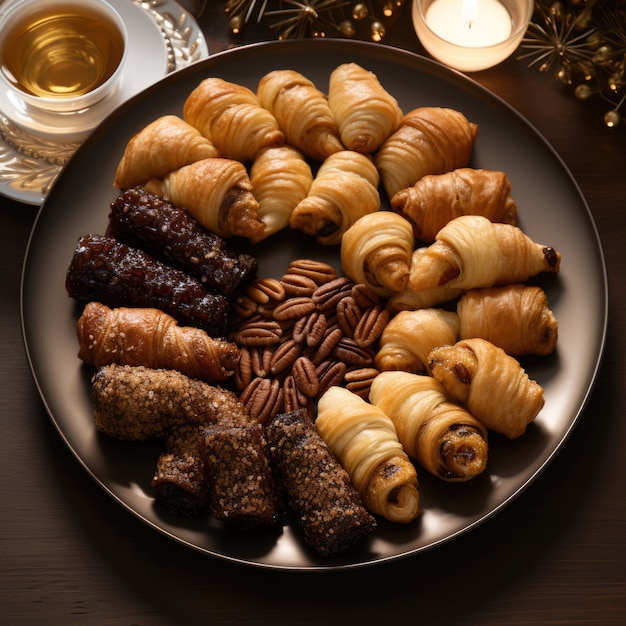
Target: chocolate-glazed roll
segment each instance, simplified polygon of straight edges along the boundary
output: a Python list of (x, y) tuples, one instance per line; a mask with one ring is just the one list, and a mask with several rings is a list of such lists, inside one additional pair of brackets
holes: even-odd
[(158, 259), (183, 269), (209, 288), (216, 290), (230, 297), (244, 284), (250, 281), (256, 274), (257, 262), (253, 256), (239, 252), (222, 238), (206, 230), (184, 209), (176, 207), (165, 199), (139, 187), (128, 190), (111, 203), (108, 234), (129, 245), (140, 248)]
[(210, 428), (204, 440), (204, 460), (207, 478), (210, 508), (215, 518), (245, 530), (257, 527), (272, 526), (278, 522), (281, 510), (281, 502), (277, 485), (270, 465), (268, 444), (264, 434), (263, 426), (257, 421), (244, 426), (225, 428)]
[(313, 423), (305, 410), (300, 410), (277, 415), (266, 428), (266, 435), (270, 448), (270, 456), (276, 467), (289, 504), (294, 510), (303, 532), (304, 540), (323, 557), (330, 557), (341, 553), (376, 529), (376, 521), (366, 510), (358, 493), (352, 484), (347, 473), (317, 432)]
[(225, 295), (208, 292), (198, 280), (181, 271), (157, 260), (140, 249), (129, 246), (110, 237), (95, 235), (85, 235), (79, 240), (66, 275), (66, 290), (71, 297), (84, 301), (96, 300), (111, 307), (123, 306), (150, 307), (165, 311), (183, 325), (194, 326), (204, 329), (211, 336), (224, 336), (229, 322), (229, 304)]

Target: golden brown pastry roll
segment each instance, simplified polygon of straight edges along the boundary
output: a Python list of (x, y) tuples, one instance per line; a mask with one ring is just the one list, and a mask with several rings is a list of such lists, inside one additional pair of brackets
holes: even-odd
[(153, 179), (144, 186), (148, 192), (164, 196), (175, 205), (185, 209), (206, 229), (222, 237), (240, 236), (253, 239), (261, 237), (265, 230), (265, 225), (258, 215), (259, 205), (253, 194), (253, 189), (246, 168), (238, 161), (221, 158), (213, 158), (199, 161), (171, 172), (162, 179)]
[(371, 153), (378, 149), (381, 145), (398, 126), (403, 114), (395, 98), (384, 89), (376, 75), (355, 63), (345, 63), (338, 66), (330, 75), (328, 99), (329, 105), (337, 124), (342, 142), (347, 149), (365, 153)]
[(400, 370), (410, 372), (421, 372), (428, 369), (428, 356), (435, 347), (452, 344), (458, 340), (459, 326), (459, 321), (456, 313), (437, 308), (422, 309), (401, 311), (389, 321), (380, 338), (379, 349), (375, 358), (375, 365), (381, 371)]
[(253, 243), (266, 238), (288, 226), (291, 214), (300, 201), (306, 197), (310, 189), (313, 179), (313, 175), (310, 167), (299, 150), (287, 145), (277, 147), (263, 148), (257, 154), (250, 170), (250, 177), (254, 195), (259, 204), (258, 214), (261, 220), (265, 223), (266, 227), (262, 237), (253, 239)]
[(393, 197), (397, 192), (410, 186), (424, 176), (430, 174), (439, 174), (468, 165), (477, 133), (477, 125), (471, 122), (460, 112), (453, 109), (437, 107), (419, 107), (405, 114), (398, 127), (383, 144), (374, 158), (389, 198)]
[(448, 397), (453, 401), (461, 403), (473, 415), (489, 429), (499, 432), (512, 439), (520, 436), (526, 431), (527, 425), (533, 421), (544, 405), (543, 388), (530, 378), (515, 358), (508, 355), (501, 349), (483, 338), (463, 339), (452, 346), (444, 346), (433, 349), (429, 357), (429, 365), (433, 377), (441, 383)]
[(459, 338), (463, 339), (475, 337), (483, 338), (500, 347), (511, 356), (519, 356), (528, 354), (545, 355), (551, 354), (555, 350), (558, 338), (558, 321), (549, 307), (546, 293), (540, 287), (520, 284), (498, 287), (470, 290), (459, 299), (457, 310), (460, 325)]
[(275, 118), (266, 108), (262, 107), (255, 93), (244, 86), (215, 77), (211, 77), (202, 81), (189, 95), (183, 106), (183, 116), (186, 121), (197, 129), (215, 145), (222, 157), (245, 162), (253, 160), (258, 150), (264, 147), (282, 145), (285, 138)]
[(345, 388), (335, 386), (326, 391), (318, 401), (318, 414), (315, 425), (320, 435), (339, 459), (369, 510), (393, 522), (407, 523), (415, 519), (421, 512), (419, 498), (417, 472), (399, 442), (392, 420), (380, 410)]
[(463, 293), (464, 289), (444, 285), (435, 287), (428, 289), (420, 289), (420, 283), (421, 277), (419, 269), (421, 266), (420, 258), (427, 252), (428, 248), (422, 247), (414, 250), (412, 254), (409, 276), (407, 286), (403, 291), (392, 294), (387, 303), (387, 309), (393, 314), (401, 311), (428, 308), (452, 301)]
[(317, 431), (306, 410), (302, 409), (275, 416), (266, 428), (266, 435), (270, 448), (270, 457), (276, 468), (289, 504), (296, 514), (296, 519), (302, 530), (305, 542), (316, 550), (322, 557), (330, 557), (343, 552), (373, 532), (377, 525), (375, 518), (367, 511), (358, 492), (352, 484), (349, 476)]
[(338, 244), (346, 230), (362, 216), (378, 210), (380, 206), (380, 197), (378, 191), (379, 175), (370, 157), (356, 152), (343, 150), (328, 157), (321, 165), (306, 197), (293, 210), (290, 220), (290, 227), (316, 239), (320, 244), (327, 245)]
[(79, 344), (79, 356), (85, 363), (97, 367), (113, 363), (136, 366), (141, 365), (152, 368), (175, 369), (190, 377), (208, 381), (222, 381), (233, 374), (238, 363), (240, 351), (236, 344), (211, 337), (201, 329), (193, 327), (180, 327), (174, 318), (157, 309), (120, 307), (112, 309), (98, 302), (90, 302), (85, 307), (77, 323), (77, 333)]
[(447, 481), (454, 482), (466, 481), (484, 472), (488, 458), (487, 429), (463, 407), (448, 400), (440, 383), (431, 377), (398, 371), (381, 372), (373, 381), (370, 390), (370, 401), (390, 417), (395, 426), (398, 438), (408, 455), (419, 462), (427, 471)]
[(391, 199), (391, 207), (411, 222), (416, 239), (427, 242), (432, 242), (439, 231), (451, 220), (462, 215), (481, 215), (494, 222), (516, 224), (516, 204), (511, 194), (511, 184), (505, 172), (483, 169), (459, 168), (449, 172), (423, 176), (412, 186), (397, 192)]
[(214, 145), (195, 128), (175, 115), (166, 115), (152, 122), (131, 138), (117, 167), (113, 186), (123, 190), (142, 185), (154, 178), (161, 178), (171, 171), (199, 160), (218, 156), (218, 152)]
[(262, 77), (257, 87), (257, 95), (261, 105), (273, 114), (285, 136), (287, 143), (297, 148), (307, 156), (320, 161), (325, 159), (333, 153), (345, 149), (340, 139), (336, 123), (324, 93), (318, 89), (310, 79), (295, 70), (283, 69), (272, 71)]
[(410, 223), (402, 217), (389, 211), (377, 211), (359, 218), (342, 236), (340, 256), (342, 268), (345, 274), (356, 283), (366, 284), (374, 292), (383, 297), (388, 297), (391, 293), (401, 291), (407, 286), (413, 249), (415, 243)]
[(479, 288), (523, 282), (539, 273), (559, 271), (561, 255), (555, 249), (536, 242), (515, 226), (490, 222), (486, 217), (466, 215), (456, 218), (447, 224), (437, 235), (435, 243), (431, 244), (414, 262), (412, 268), (414, 276), (410, 286), (415, 290), (430, 289), (444, 285), (465, 289)]

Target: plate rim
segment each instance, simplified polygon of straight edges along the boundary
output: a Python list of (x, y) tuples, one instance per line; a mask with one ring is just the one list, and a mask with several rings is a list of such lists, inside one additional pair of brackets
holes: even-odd
[[(605, 256), (596, 222), (579, 185), (567, 165), (555, 149), (530, 121), (502, 98), (469, 77), (438, 62), (410, 51), (372, 42), (328, 38), (328, 39), (268, 41), (253, 43), (215, 53), (162, 78), (126, 101), (99, 124), (68, 161), (37, 213), (29, 237), (22, 267), (20, 286), (20, 316), (23, 345), (31, 374), (44, 407), (60, 436), (75, 457), (87, 472), (104, 491), (132, 514), (154, 530), (194, 550), (215, 558), (242, 565), (265, 569), (297, 571), (333, 571), (359, 569), (415, 556), (450, 542), (491, 519), (528, 489), (548, 467), (563, 448), (583, 415), (597, 382), (606, 347), (609, 314), (608, 310), (609, 294), (608, 276)], [(33, 243), (38, 231), (38, 226), (46, 210), (47, 205), (52, 203), (65, 173), (75, 159), (79, 159), (119, 116), (138, 102), (162, 88), (163, 83), (172, 82), (216, 65), (224, 56), (247, 55), (252, 50), (266, 50), (281, 47), (299, 49), (314, 46), (349, 48), (366, 51), (375, 50), (377, 55), (401, 58), (408, 64), (417, 64), (416, 70), (421, 70), (423, 65), (433, 74), (461, 81), (464, 87), (504, 109), (506, 114), (515, 117), (550, 153), (568, 179), (585, 212), (591, 229), (588, 234), (597, 254), (598, 270), (602, 277), (602, 301), (598, 306), (602, 323), (599, 332), (599, 344), (589, 383), (580, 405), (561, 438), (536, 470), (505, 499), (480, 517), (453, 533), (429, 544), (400, 553), (358, 562), (296, 565), (270, 563), (232, 556), (199, 546), (148, 519), (121, 498), (95, 474), (68, 439), (45, 397), (30, 350), (26, 317), (26, 282)]]

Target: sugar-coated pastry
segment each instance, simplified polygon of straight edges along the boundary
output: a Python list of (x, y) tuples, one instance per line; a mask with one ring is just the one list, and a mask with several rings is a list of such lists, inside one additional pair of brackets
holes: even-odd
[(430, 376), (414, 374), (400, 371), (387, 371), (379, 374), (371, 384), (369, 400), (391, 418), (402, 446), (409, 456), (417, 461), (432, 474), (451, 482), (464, 482), (482, 473), (486, 467), (488, 456), (487, 429), (464, 408), (448, 400), (440, 383)]
[(266, 428), (266, 435), (270, 448), (270, 457), (276, 468), (289, 505), (296, 513), (296, 519), (303, 532), (304, 541), (324, 557), (331, 557), (343, 552), (372, 533), (377, 527), (376, 520), (366, 509), (348, 474), (317, 431), (306, 410), (301, 409), (275, 416)]
[(318, 401), (318, 413), (315, 425), (320, 435), (337, 456), (361, 495), (366, 506), (370, 511), (393, 522), (408, 523), (415, 519), (421, 512), (416, 470), (399, 442), (393, 423), (381, 410), (345, 388), (334, 386), (327, 390)]
[(461, 340), (451, 346), (444, 346), (433, 349), (429, 357), (429, 365), (433, 377), (441, 383), (448, 397), (466, 407), (468, 411), (489, 429), (503, 434), (512, 439), (520, 436), (525, 432), (527, 427), (536, 417), (544, 405), (543, 389), (539, 384), (530, 378), (515, 358), (508, 355), (500, 348), (486, 340), (479, 338)]

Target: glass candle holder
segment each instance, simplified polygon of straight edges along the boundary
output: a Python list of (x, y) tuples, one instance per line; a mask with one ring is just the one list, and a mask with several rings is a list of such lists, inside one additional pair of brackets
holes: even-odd
[(534, 10), (534, 0), (413, 0), (412, 15), (414, 27), (420, 41), (428, 53), (438, 60), (455, 69), (468, 72), (478, 71), (494, 66), (508, 58), (518, 47), (525, 34)]
[(14, 0), (5, 4), (0, 10), (0, 87), (7, 89), (14, 99), (43, 111), (70, 112), (86, 109), (113, 92), (119, 83), (126, 54), (127, 35), (124, 23), (118, 12), (106, 0)]

